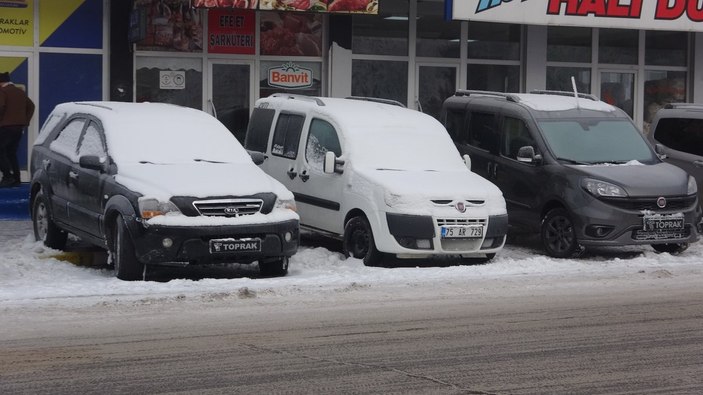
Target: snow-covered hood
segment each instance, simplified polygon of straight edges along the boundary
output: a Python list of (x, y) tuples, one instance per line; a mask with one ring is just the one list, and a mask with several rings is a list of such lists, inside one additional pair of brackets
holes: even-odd
[(454, 200), (467, 199), (477, 199), (486, 200), (496, 198), (502, 199), (502, 193), (495, 185), (482, 177), (466, 169), (438, 171), (401, 170), (357, 169), (358, 173), (373, 183), (381, 186), (389, 193), (405, 197), (425, 197), (431, 199), (450, 199)]
[(195, 162), (191, 163), (165, 164), (119, 164), (116, 181), (128, 188), (145, 196), (165, 200), (173, 196), (191, 196), (195, 197), (224, 196), (233, 195), (238, 196), (249, 195), (264, 192), (273, 192), (281, 199), (292, 199), (294, 195), (281, 184), (266, 174), (253, 163), (222, 163)]
[(658, 196), (687, 195), (688, 174), (678, 167), (665, 163), (658, 163), (653, 165), (636, 164), (614, 165), (569, 165), (581, 172), (585, 176), (599, 180), (613, 183), (624, 188), (630, 196)]

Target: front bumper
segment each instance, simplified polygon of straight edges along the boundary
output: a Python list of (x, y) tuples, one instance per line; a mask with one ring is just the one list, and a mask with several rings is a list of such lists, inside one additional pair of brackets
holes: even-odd
[[(288, 256), (294, 255), (297, 250), (299, 242), (299, 224), (297, 220), (289, 220), (281, 222), (261, 224), (232, 225), (218, 226), (175, 226), (153, 225), (146, 227), (139, 226), (137, 232), (133, 236), (137, 257), (142, 262), (148, 264), (203, 264), (229, 262), (248, 263), (264, 258)], [(261, 250), (254, 252), (239, 252), (210, 254), (209, 241), (215, 239), (248, 239), (257, 238), (261, 240)], [(170, 247), (164, 247), (164, 239), (170, 239)], [(286, 241), (286, 234), (290, 234), (289, 241)]]

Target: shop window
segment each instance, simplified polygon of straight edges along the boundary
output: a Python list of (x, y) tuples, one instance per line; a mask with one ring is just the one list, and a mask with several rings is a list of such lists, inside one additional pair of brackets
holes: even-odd
[[(40, 46), (45, 47), (99, 49), (103, 48), (103, 0), (85, 0), (74, 6), (62, 1), (36, 1), (39, 11), (39, 34)], [(46, 23), (47, 19), (51, 22)]]
[(520, 60), (521, 26), (512, 24), (489, 23), (483, 22), (469, 22), (468, 44), (468, 59), (475, 59), (514, 60)]
[(459, 58), (460, 51), (461, 21), (446, 21), (444, 18), (443, 7), (439, 7), (436, 0), (418, 0), (417, 4), (418, 10), (417, 29), (416, 52), (417, 56), (424, 57)]
[(260, 12), (260, 55), (287, 56), (305, 56), (320, 57), (322, 53), (322, 14), (308, 14), (289, 12)]
[(189, 52), (203, 52), (203, 11), (191, 7), (190, 0), (135, 0), (133, 15), (141, 23), (145, 25), (141, 37), (135, 37), (138, 50), (174, 51)]
[(687, 66), (688, 36), (687, 32), (649, 31), (647, 30), (645, 38), (645, 64), (655, 66), (679, 66), (683, 67)]
[(268, 143), (270, 129), (275, 115), (275, 110), (271, 109), (255, 108), (252, 113), (247, 132), (245, 143), (244, 145), (246, 149), (259, 152), (266, 152), (266, 150)]
[(649, 126), (653, 117), (658, 110), (668, 103), (681, 102), (686, 102), (686, 71), (650, 71), (645, 71), (645, 80), (643, 100), (644, 100), (644, 128), (647, 133), (649, 130)]
[(639, 46), (639, 31), (631, 29), (599, 29), (599, 44), (598, 48), (599, 54), (599, 63), (616, 64), (637, 64), (639, 60), (638, 54)]
[(495, 91), (502, 92), (516, 92), (520, 91), (519, 87), (520, 77), (520, 65), (499, 65), (477, 64), (469, 64), (467, 75), (467, 89)]
[(280, 156), (291, 159), (296, 159), (297, 155), (300, 137), (305, 119), (303, 115), (281, 113), (279, 115), (274, 133), (271, 151), (273, 155)]
[(153, 102), (170, 103), (202, 110), (202, 60), (193, 58), (147, 57), (136, 57), (136, 102)]
[(592, 59), (591, 49), (592, 41), (592, 33), (591, 28), (553, 26), (549, 26), (547, 40), (547, 60), (558, 62), (581, 62), (590, 63)]
[(395, 100), (401, 103), (407, 103), (408, 85), (408, 63), (401, 61), (359, 60), (352, 60), (352, 96), (376, 97)]
[(384, 0), (379, 2), (379, 15), (354, 15), (352, 23), (352, 52), (355, 54), (388, 55), (408, 56), (408, 38), (409, 32), (408, 13), (409, 7), (408, 0)]
[(565, 91), (573, 92), (573, 87), (571, 78), (574, 77), (577, 89), (579, 93), (591, 93), (591, 68), (565, 67), (553, 67), (549, 66), (546, 71), (547, 73), (546, 90)]

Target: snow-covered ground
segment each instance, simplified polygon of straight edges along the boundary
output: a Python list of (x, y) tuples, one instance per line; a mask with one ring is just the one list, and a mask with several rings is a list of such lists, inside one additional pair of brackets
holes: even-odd
[[(12, 223), (13, 229), (0, 231), (0, 308), (65, 306), (74, 307), (99, 304), (142, 303), (151, 304), (172, 301), (200, 301), (225, 298), (294, 298), (298, 296), (327, 298), (335, 294), (374, 289), (389, 297), (429, 290), (439, 293), (460, 289), (490, 289), (494, 292), (509, 292), (526, 287), (575, 288), (615, 282), (619, 288), (629, 283), (656, 280), (674, 281), (679, 278), (703, 277), (703, 245), (696, 243), (679, 256), (655, 253), (649, 246), (606, 249), (589, 252), (579, 259), (553, 259), (543, 255), (534, 240), (520, 240), (508, 245), (491, 263), (483, 265), (461, 265), (445, 262), (411, 261), (398, 268), (365, 267), (360, 260), (346, 257), (337, 251), (336, 244), (317, 240), (308, 240), (293, 258), (288, 276), (279, 278), (259, 278), (256, 265), (235, 265), (193, 270), (156, 268), (149, 276), (158, 281), (138, 282), (124, 282), (115, 278), (112, 270), (104, 265), (78, 266), (76, 257), (46, 248), (33, 240), (29, 222)], [(0, 227), (9, 225), (0, 221)]]

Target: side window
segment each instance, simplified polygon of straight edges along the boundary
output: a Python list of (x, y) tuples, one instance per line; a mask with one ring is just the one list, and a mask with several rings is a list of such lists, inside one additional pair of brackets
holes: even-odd
[(535, 142), (530, 134), (526, 125), (522, 120), (515, 118), (505, 117), (502, 128), (504, 139), (501, 149), (501, 154), (512, 159), (516, 159), (519, 149), (524, 146), (533, 146), (536, 150)]
[(654, 136), (656, 140), (672, 149), (696, 155), (703, 156), (703, 119), (671, 118), (661, 118), (657, 125)]
[(42, 144), (58, 124), (61, 121), (65, 118), (66, 113), (52, 113), (47, 119), (44, 123), (37, 138), (34, 143), (36, 145)]
[(249, 123), (244, 146), (248, 150), (261, 152), (265, 152), (268, 145), (269, 135), (270, 130), (275, 114), (275, 110), (273, 109), (255, 108), (252, 113), (251, 119)]
[(445, 126), (451, 137), (453, 141), (457, 143), (466, 144), (468, 143), (466, 134), (466, 130), (464, 128), (464, 119), (465, 111), (448, 110), (446, 115), (446, 119)]
[(341, 156), (341, 148), (337, 132), (331, 124), (323, 120), (317, 119), (313, 119), (311, 123), (306, 144), (305, 158), (312, 168), (322, 171), (323, 167), (324, 159), (326, 152), (330, 151), (334, 152), (337, 157)]
[(100, 157), (107, 157), (105, 147), (102, 140), (99, 129), (95, 123), (91, 122), (86, 129), (79, 146), (78, 155), (80, 157), (86, 155), (94, 155)]
[(79, 139), (85, 124), (85, 119), (76, 119), (69, 122), (60, 132), (54, 141), (51, 142), (50, 149), (69, 158), (74, 162), (78, 162), (78, 157), (77, 152)]
[(495, 153), (499, 153), (500, 137), (496, 129), (495, 114), (474, 112), (471, 116), (469, 124), (469, 144), (476, 147)]
[(297, 157), (298, 146), (303, 124), (305, 119), (303, 115), (281, 113), (278, 118), (274, 133), (272, 147), (271, 151), (273, 155), (294, 159)]

